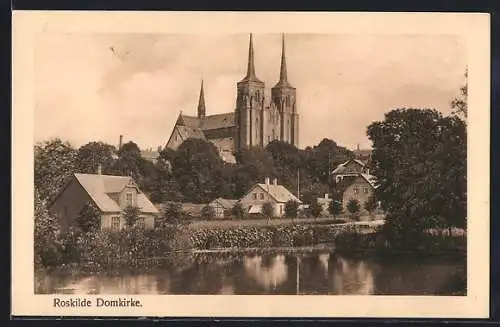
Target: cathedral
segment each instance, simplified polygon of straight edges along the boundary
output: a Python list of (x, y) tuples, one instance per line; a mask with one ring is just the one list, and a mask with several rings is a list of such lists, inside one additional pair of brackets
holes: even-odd
[(240, 81), (236, 83), (236, 104), (233, 112), (220, 114), (208, 115), (205, 102), (203, 84), (202, 80), (197, 110), (197, 116), (191, 116), (180, 112), (166, 147), (175, 150), (188, 138), (196, 138), (213, 142), (224, 161), (235, 163), (235, 153), (244, 148), (258, 146), (263, 147), (274, 140), (279, 140), (293, 144), (298, 147), (299, 129), (299, 117), (296, 105), (296, 89), (288, 82), (285, 47), (285, 40), (283, 35), (279, 80), (271, 90), (269, 99), (265, 97), (265, 83), (257, 77), (254, 61), (253, 37), (250, 33), (247, 73), (245, 77)]

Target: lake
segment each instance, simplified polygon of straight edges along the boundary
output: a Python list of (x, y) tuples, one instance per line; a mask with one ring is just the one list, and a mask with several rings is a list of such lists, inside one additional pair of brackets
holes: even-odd
[(86, 273), (66, 273), (58, 271), (35, 273), (35, 293), (40, 294), (208, 294), (245, 295), (298, 294), (361, 295), (466, 295), (466, 260), (465, 255), (404, 256), (400, 255), (386, 256), (382, 258), (367, 254), (341, 254), (335, 251), (315, 251), (310, 252), (236, 253), (194, 253), (179, 255), (171, 263), (167, 263), (139, 272), (118, 271), (94, 274)]

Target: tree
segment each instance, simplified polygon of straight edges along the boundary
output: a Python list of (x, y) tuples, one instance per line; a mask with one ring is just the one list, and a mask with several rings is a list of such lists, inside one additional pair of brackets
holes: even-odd
[(91, 202), (87, 202), (83, 207), (80, 212), (76, 219), (76, 222), (78, 226), (84, 233), (93, 231), (97, 231), (100, 227), (101, 221), (101, 214), (99, 209)]
[(323, 208), (319, 203), (317, 199), (310, 205), (310, 211), (315, 220), (316, 220), (316, 218), (320, 216), (323, 210)]
[(272, 218), (274, 215), (274, 207), (271, 202), (265, 202), (262, 206), (262, 214), (267, 218)]
[(90, 142), (80, 147), (77, 152), (76, 157), (76, 168), (78, 172), (83, 173), (93, 174), (97, 173), (100, 164), (103, 172), (108, 172), (112, 166), (114, 162), (113, 155), (116, 151), (115, 147), (111, 145), (101, 142)]
[(44, 266), (47, 266), (53, 264), (57, 264), (58, 259), (57, 254), (58, 238), (59, 226), (56, 218), (48, 212), (45, 205), (45, 201), (42, 200), (36, 187), (35, 186), (34, 197), (34, 248), (35, 262)]
[(465, 78), (465, 83), (460, 89), (460, 93), (461, 93), (459, 97), (455, 98), (451, 101), (451, 106), (454, 111), (452, 112), (456, 115), (465, 120), (467, 119), (468, 108), (467, 104), (468, 96), (468, 73), (467, 68), (464, 74)]
[(245, 212), (241, 204), (242, 203), (237, 202), (233, 207), (231, 210), (231, 213), (235, 218), (240, 219), (244, 218), (245, 214)]
[(209, 205), (207, 205), (202, 208), (201, 215), (203, 219), (208, 220), (213, 219), (215, 216), (215, 211), (213, 207)]
[(339, 201), (333, 200), (329, 203), (329, 207), (328, 208), (330, 213), (335, 217), (342, 213), (343, 209), (342, 205)]
[(139, 148), (136, 143), (132, 142), (126, 142), (118, 151), (118, 159), (114, 163), (110, 170), (113, 174), (124, 176), (131, 176), (134, 180), (139, 181), (142, 176), (141, 174), (142, 166), (145, 160), (141, 157), (141, 153)]
[(183, 217), (182, 206), (180, 203), (172, 202), (167, 202), (164, 207), (164, 210), (163, 219), (164, 224), (171, 224), (176, 225), (182, 222)]
[(41, 200), (47, 200), (52, 199), (75, 171), (76, 151), (69, 142), (64, 142), (57, 138), (52, 140), (36, 144), (34, 151), (34, 183), (38, 190)]
[(375, 197), (373, 193), (365, 203), (364, 206), (365, 208), (369, 213), (371, 216), (377, 207), (378, 206), (376, 197)]
[(422, 235), (431, 217), (443, 217), (434, 221), (443, 221), (446, 225), (465, 226), (467, 192), (466, 145), (466, 129), (465, 122), (456, 116), (444, 116), (435, 110), (425, 109), (395, 109), (386, 114), (384, 121), (375, 122), (368, 127), (368, 135), (373, 144), (372, 167), (371, 173), (376, 177), (378, 186), (375, 190), (375, 195), (382, 203), (382, 207), (388, 214), (384, 228), (401, 245), (412, 247), (419, 246)]
[(293, 218), (297, 217), (298, 209), (298, 202), (293, 200), (289, 200), (289, 201), (285, 203), (285, 216), (289, 218)]
[(140, 210), (138, 207), (134, 206), (129, 206), (124, 209), (124, 218), (126, 225), (130, 228), (134, 227), (138, 219), (140, 214)]
[(181, 192), (188, 201), (199, 203), (206, 203), (219, 196), (220, 189), (228, 182), (217, 177), (215, 173), (223, 168), (223, 163), (216, 148), (212, 143), (199, 139), (188, 139), (179, 146), (172, 163), (173, 165), (173, 176), (180, 188)]
[(359, 201), (355, 199), (350, 199), (347, 205), (347, 209), (352, 216), (355, 217), (356, 217), (360, 210), (360, 206)]

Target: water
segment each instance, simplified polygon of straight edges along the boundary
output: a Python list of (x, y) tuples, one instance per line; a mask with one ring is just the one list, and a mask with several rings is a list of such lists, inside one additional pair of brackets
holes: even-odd
[(135, 273), (121, 271), (112, 273), (89, 274), (53, 272), (35, 274), (35, 292), (39, 294), (212, 294), (261, 295), (280, 294), (284, 295), (301, 294), (362, 295), (466, 295), (466, 273), (465, 258), (445, 256), (412, 258), (397, 256), (378, 258), (367, 255), (349, 255), (330, 252), (316, 251), (309, 253), (288, 253), (222, 254), (218, 253), (188, 254), (176, 259), (176, 265), (169, 264), (162, 267), (154, 267), (147, 272)]

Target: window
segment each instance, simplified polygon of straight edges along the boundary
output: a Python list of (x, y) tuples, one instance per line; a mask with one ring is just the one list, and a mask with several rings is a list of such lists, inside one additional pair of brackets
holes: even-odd
[(369, 193), (369, 189), (365, 187), (364, 189), (364, 193), (367, 194)]
[(255, 192), (253, 195), (253, 199), (256, 200), (257, 200), (257, 195)]
[(144, 217), (140, 217), (137, 221), (137, 224), (138, 228), (143, 229), (145, 229), (145, 219)]
[(263, 200), (264, 200), (264, 193), (260, 193), (260, 199)]
[(358, 188), (354, 188), (353, 192), (354, 190), (354, 194), (358, 194), (359, 191)]
[(111, 229), (112, 228), (114, 230), (120, 230), (121, 224), (120, 217), (112, 217)]
[(127, 192), (126, 195), (126, 204), (127, 206), (131, 206), (133, 205), (132, 200), (132, 194), (131, 192)]

